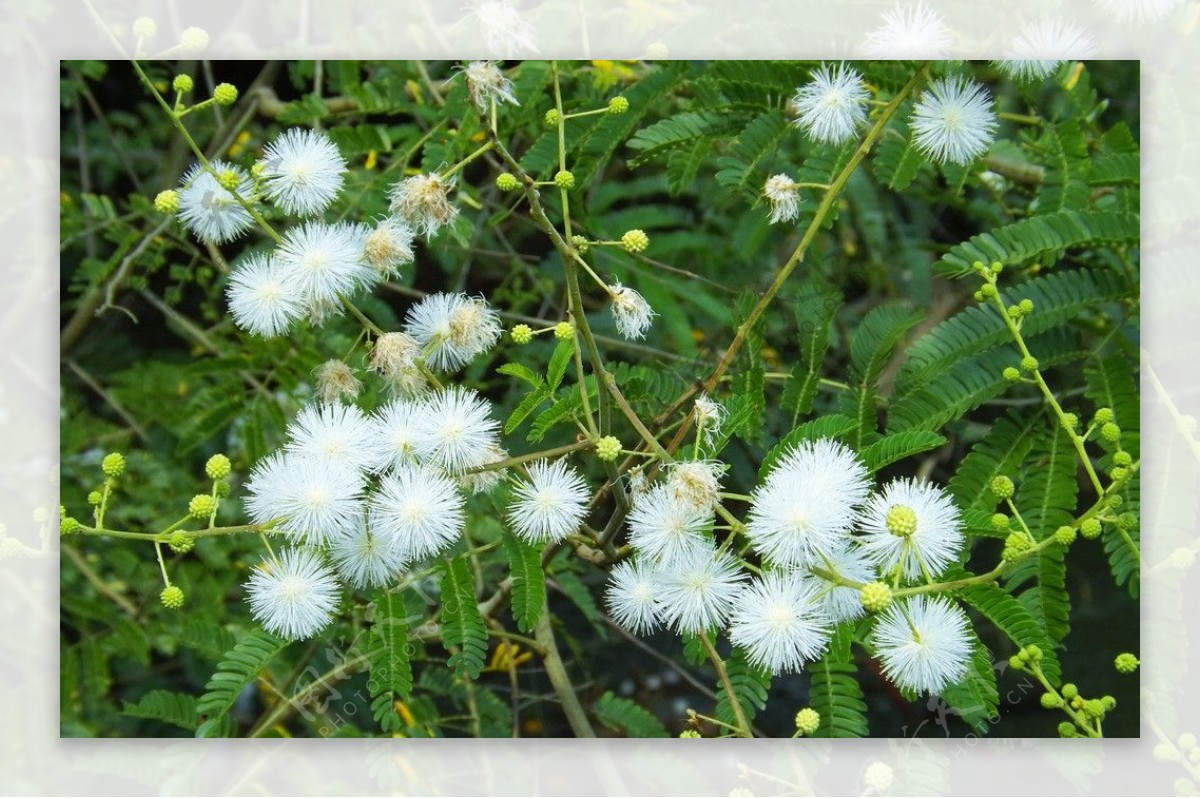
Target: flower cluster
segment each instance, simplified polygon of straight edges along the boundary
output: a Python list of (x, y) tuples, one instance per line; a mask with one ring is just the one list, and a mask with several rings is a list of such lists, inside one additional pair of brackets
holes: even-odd
[(700, 461), (673, 463), (664, 479), (635, 497), (628, 522), (635, 558), (612, 570), (606, 601), (614, 619), (635, 633), (645, 634), (661, 627), (692, 634), (726, 628), (733, 644), (744, 648), (751, 662), (775, 673), (797, 671), (824, 653), (836, 624), (862, 617), (867, 609), (880, 613), (870, 639), (888, 675), (901, 689), (935, 693), (965, 676), (970, 647), (966, 614), (951, 600), (920, 595), (892, 601), (891, 588), (927, 582), (944, 573), (964, 546), (959, 510), (939, 487), (899, 479), (872, 490), (867, 469), (850, 449), (828, 438), (798, 444), (782, 455), (752, 495), (744, 535), (763, 563), (760, 575), (751, 578), (732, 555), (716, 544), (713, 530), (723, 465)]

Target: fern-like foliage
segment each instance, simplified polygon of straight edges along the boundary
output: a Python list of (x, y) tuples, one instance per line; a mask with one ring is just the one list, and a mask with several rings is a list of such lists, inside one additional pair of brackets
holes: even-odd
[(901, 303), (888, 303), (872, 309), (863, 319), (851, 340), (851, 391), (845, 395), (841, 410), (856, 420), (856, 428), (851, 441), (852, 445), (860, 449), (878, 439), (876, 411), (876, 381), (904, 336), (921, 318), (922, 314)]
[(1034, 442), (1033, 433), (1045, 427), (1046, 422), (1040, 414), (1011, 411), (1008, 415), (997, 420), (982, 440), (976, 443), (960, 463), (956, 472), (946, 487), (961, 508), (992, 511), (997, 501), (990, 490), (991, 482), (996, 476), (1018, 474), (1024, 459)]
[(859, 452), (869, 471), (873, 473), (905, 458), (938, 448), (946, 443), (946, 438), (940, 434), (926, 430), (910, 430), (884, 437)]
[(799, 359), (785, 384), (782, 402), (784, 408), (794, 412), (794, 418), (810, 413), (820, 379), (823, 358), (828, 350), (830, 339), (830, 326), (841, 303), (841, 292), (810, 283), (793, 307), (798, 327), (798, 339)]
[(867, 707), (856, 677), (857, 669), (853, 662), (850, 649), (851, 633), (847, 628), (841, 628), (836, 633), (823, 657), (811, 665), (810, 704), (820, 715), (820, 725), (814, 737), (856, 738), (868, 736)]
[(803, 423), (792, 430), (767, 452), (762, 461), (759, 471), (759, 482), (765, 480), (777, 461), (784, 456), (799, 443), (825, 437), (837, 438), (846, 435), (855, 427), (855, 420), (842, 414), (831, 414)]
[(743, 650), (735, 647), (725, 664), (734, 695), (730, 696), (718, 679), (716, 718), (733, 726), (736, 720), (731, 701), (737, 700), (748, 722), (752, 723), (758, 711), (765, 707), (772, 679), (770, 672), (749, 663)]
[(627, 737), (644, 738), (665, 738), (671, 736), (658, 719), (647, 710), (635, 702), (615, 696), (611, 691), (606, 691), (596, 703), (594, 709), (597, 719), (607, 728), (615, 732), (624, 733)]
[(441, 590), (442, 602), (442, 640), (447, 649), (452, 651), (447, 664), (457, 672), (473, 679), (478, 677), (484, 666), (488, 647), (485, 623), (477, 604), (470, 567), (464, 555), (446, 559), (442, 565)]
[(195, 733), (199, 737), (215, 736), (228, 728), (223, 722), (242, 690), (254, 681), (271, 660), (287, 646), (287, 642), (259, 628), (241, 640), (225, 655), (207, 684), (205, 692), (197, 703), (196, 710), (201, 722)]
[(379, 590), (373, 598), (374, 613), (371, 626), (372, 644), (378, 646), (369, 659), (368, 689), (372, 697), (372, 713), (384, 732), (392, 732), (403, 728), (404, 723), (395, 709), (395, 703), (398, 698), (407, 700), (411, 694), (413, 680), (411, 660), (411, 645), (408, 639), (407, 612), (401, 598), (386, 590)]
[(1009, 638), (1018, 649), (1030, 645), (1037, 645), (1043, 652), (1042, 668), (1051, 683), (1057, 685), (1061, 678), (1061, 670), (1055, 651), (1056, 646), (1042, 626), (1023, 604), (1003, 589), (987, 585), (974, 585), (957, 591), (960, 598), (982, 615)]
[(511, 601), (513, 614), (520, 630), (528, 632), (533, 629), (545, 608), (546, 602), (545, 577), (541, 563), (540, 551), (506, 531), (502, 538), (503, 546), (507, 555), (512, 576)]
[(195, 730), (198, 722), (197, 707), (197, 700), (194, 696), (165, 690), (153, 690), (144, 694), (136, 703), (125, 701), (121, 713), (127, 716), (158, 721), (180, 727), (190, 732)]
[(968, 630), (971, 641), (971, 654), (966, 677), (959, 682), (943, 689), (941, 696), (955, 715), (970, 726), (976, 734), (985, 734), (996, 718), (999, 702), (999, 697), (994, 666), (987, 649), (974, 632)]

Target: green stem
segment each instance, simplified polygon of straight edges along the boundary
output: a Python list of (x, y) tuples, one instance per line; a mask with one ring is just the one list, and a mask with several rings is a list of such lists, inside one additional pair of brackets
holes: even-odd
[(565, 445), (542, 451), (515, 456), (464, 471), (463, 475), (499, 470), (536, 460), (553, 458), (583, 449), (595, 447), (593, 441), (580, 441), (575, 443)]
[(544, 606), (535, 628), (535, 638), (543, 651), (543, 659), (547, 674), (564, 710), (569, 724), (576, 737), (593, 739), (596, 735), (580, 702), (558, 651), (551, 623), (549, 608)]
[(442, 178), (447, 179), (453, 176), (479, 157), (492, 150), (495, 146), (495, 141), (488, 141), (449, 169), (441, 173)]
[(750, 726), (730, 679), (725, 663), (718, 654), (707, 634), (702, 632), (698, 636), (711, 662), (716, 670), (734, 715), (736, 727), (735, 732), (739, 737), (749, 738), (753, 736)]

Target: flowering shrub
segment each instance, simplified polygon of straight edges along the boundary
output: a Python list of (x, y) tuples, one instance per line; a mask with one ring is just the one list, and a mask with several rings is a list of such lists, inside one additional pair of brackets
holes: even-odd
[[(79, 181), (64, 167), (63, 230), (66, 376), (63, 404), (63, 734), (333, 735), (852, 736), (902, 734), (935, 706), (945, 733), (1098, 735), (1121, 726), (1136, 634), (1138, 575), (1138, 169), (1136, 74), (1127, 63), (1009, 62), (287, 63), (286, 76), (218, 63), (194, 78), (165, 63), (68, 64), (62, 101), (76, 112)], [(1020, 726), (1012, 682), (1041, 696), (1035, 719)], [(1120, 632), (1086, 637), (1099, 612)]]

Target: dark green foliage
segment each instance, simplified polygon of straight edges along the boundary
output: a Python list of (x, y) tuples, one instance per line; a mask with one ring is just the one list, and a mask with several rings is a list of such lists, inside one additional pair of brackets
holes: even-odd
[(407, 700), (411, 694), (413, 678), (411, 659), (412, 646), (408, 639), (407, 611), (401, 598), (385, 590), (376, 592), (373, 602), (374, 614), (372, 621), (372, 647), (377, 647), (370, 659), (370, 672), (368, 687), (373, 698), (372, 709), (375, 719), (386, 733), (402, 729), (402, 722), (393, 705), (397, 699)]
[(606, 691), (596, 703), (594, 709), (598, 720), (606, 727), (617, 732), (622, 732), (629, 737), (654, 738), (665, 738), (670, 736), (659, 720), (647, 710), (632, 701), (615, 696), (611, 691)]
[(507, 554), (512, 577), (511, 599), (513, 614), (520, 630), (527, 632), (532, 630), (545, 608), (546, 602), (545, 576), (542, 569), (540, 553), (539, 549), (510, 534), (505, 532), (502, 539), (504, 548)]
[(848, 738), (868, 736), (867, 707), (857, 679), (857, 669), (852, 658), (850, 645), (851, 639), (848, 631), (843, 629), (836, 634), (825, 654), (810, 666), (811, 679), (810, 686), (811, 705), (820, 715), (820, 727), (813, 737), (835, 737)]
[(718, 680), (717, 693), (716, 718), (728, 724), (735, 725), (736, 721), (732, 701), (737, 701), (748, 722), (753, 723), (757, 713), (765, 707), (772, 679), (770, 672), (751, 664), (747, 659), (744, 650), (735, 647), (725, 662), (725, 665), (734, 696), (729, 695), (724, 686)]
[(441, 568), (442, 622), (442, 641), (451, 654), (447, 664), (451, 669), (470, 678), (477, 678), (483, 667), (487, 651), (487, 633), (482, 616), (477, 606), (473, 581), (467, 561), (463, 556), (458, 556), (444, 561)]
[(195, 705), (200, 723), (196, 733), (197, 737), (224, 736), (220, 732), (225, 729), (223, 721), (244, 688), (254, 682), (271, 660), (288, 644), (264, 630), (256, 630), (247, 635), (225, 654), (206, 686), (206, 690)]

